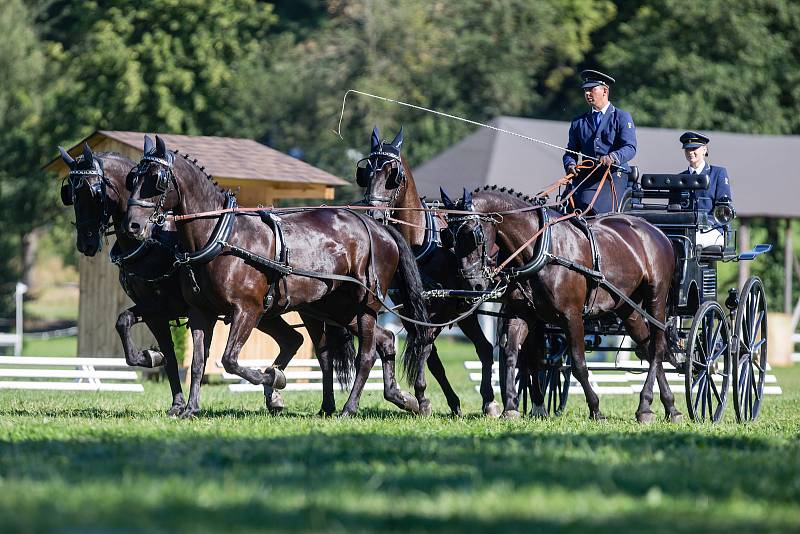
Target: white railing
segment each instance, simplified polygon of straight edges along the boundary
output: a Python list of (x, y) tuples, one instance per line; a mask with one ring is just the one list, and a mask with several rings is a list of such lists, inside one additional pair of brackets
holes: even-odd
[[(609, 394), (639, 394), (646, 376), (647, 363), (637, 360), (628, 360), (616, 362), (587, 362), (589, 369), (589, 379), (593, 389), (598, 395)], [(670, 386), (680, 387), (685, 381), (684, 376), (671, 371), (675, 370), (671, 364), (664, 362), (664, 369), (668, 371), (666, 376)], [(481, 381), (481, 363), (475, 360), (463, 362), (465, 367), (468, 371), (475, 371), (469, 373), (470, 380), (477, 383)], [(782, 394), (782, 390), (777, 383), (777, 378), (772, 374), (766, 374), (764, 390), (764, 394)], [(496, 361), (492, 370), (492, 383), (495, 390), (499, 392), (499, 368)], [(571, 377), (569, 393), (583, 394), (583, 389), (574, 377)], [(715, 375), (715, 383), (721, 384), (722, 376)], [(658, 385), (654, 384), (654, 391), (659, 392)], [(616, 371), (617, 368), (627, 369), (625, 371)], [(772, 369), (767, 363), (767, 372)], [(475, 386), (477, 392), (480, 386)], [(634, 368), (635, 372), (629, 370)]]
[(136, 372), (130, 369), (125, 360), (121, 358), (51, 357), (14, 356), (0, 356), (0, 389), (49, 390), (92, 391), (114, 391), (143, 392), (143, 386), (137, 382), (139, 377)]
[[(299, 358), (291, 360), (284, 372), (287, 384), (283, 391), (313, 391), (322, 390), (322, 373), (317, 359), (303, 359)], [(240, 377), (223, 371), (222, 376), (224, 380), (238, 382), (229, 385), (229, 390), (233, 392), (263, 392), (263, 385), (253, 385)], [(380, 360), (378, 359), (365, 385), (365, 390), (383, 390), (383, 376), (380, 367)], [(264, 369), (272, 364), (273, 359), (265, 360), (248, 359), (238, 361), (241, 366), (254, 369)], [(216, 364), (218, 368), (223, 369), (222, 362), (217, 360)], [(338, 388), (338, 379), (334, 375), (334, 384)]]

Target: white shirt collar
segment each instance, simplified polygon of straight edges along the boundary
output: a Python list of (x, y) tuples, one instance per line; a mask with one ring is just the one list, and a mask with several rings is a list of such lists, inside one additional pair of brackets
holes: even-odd
[(692, 168), (690, 165), (688, 169), (690, 174), (698, 174), (702, 173), (705, 168), (707, 164), (705, 161), (702, 161), (702, 165), (697, 169)]
[[(610, 104), (610, 101), (606, 103), (606, 105), (600, 110), (600, 113), (604, 115), (608, 109), (611, 103)], [(591, 108), (591, 112), (593, 113), (596, 111), (598, 111), (593, 108)]]

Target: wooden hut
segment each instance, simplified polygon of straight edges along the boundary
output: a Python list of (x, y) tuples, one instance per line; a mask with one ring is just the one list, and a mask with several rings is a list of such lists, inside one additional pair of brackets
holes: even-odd
[[(240, 206), (270, 205), (281, 199), (334, 199), (334, 186), (346, 186), (348, 182), (297, 159), (249, 139), (163, 134), (159, 134), (170, 148), (195, 158), (224, 187), (235, 190)], [(78, 356), (109, 356), (122, 355), (122, 347), (115, 329), (116, 318), (121, 311), (132, 304), (118, 283), (118, 269), (110, 263), (105, 253), (101, 253), (92, 258), (81, 256), (79, 262), (80, 286), (78, 332)], [(79, 155), (84, 141), (96, 152), (109, 151), (120, 153), (138, 162), (142, 156), (144, 133), (138, 132), (100, 130), (81, 141), (68, 151), (74, 156)], [(254, 331), (243, 350), (240, 358), (267, 358), (277, 354), (277, 347), (272, 339), (258, 331)], [(215, 330), (210, 356), (216, 360), (221, 356), (227, 337), (228, 326), (219, 321)], [(137, 344), (144, 347), (156, 344), (145, 325), (134, 327), (134, 338)], [(68, 168), (59, 157), (44, 167), (62, 177), (66, 176)], [(303, 330), (305, 341), (297, 356), (310, 357), (313, 351), (307, 336)], [(287, 320), (292, 324), (301, 322), (296, 314), (287, 314)], [(211, 362), (207, 368), (210, 373), (219, 369)], [(191, 345), (189, 341), (187, 350), (190, 357)]]

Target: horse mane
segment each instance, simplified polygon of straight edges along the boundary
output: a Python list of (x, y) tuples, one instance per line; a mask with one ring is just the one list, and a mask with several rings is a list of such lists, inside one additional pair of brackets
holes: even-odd
[(204, 166), (200, 165), (197, 159), (192, 157), (187, 153), (182, 153), (175, 149), (170, 149), (175, 155), (181, 157), (193, 167), (205, 176), (207, 180), (211, 182), (215, 186), (217, 191), (224, 194), (234, 194), (230, 189), (223, 189), (212, 175), (207, 172)]
[(540, 199), (535, 196), (531, 196), (520, 191), (516, 191), (512, 188), (507, 188), (504, 186), (499, 187), (496, 185), (484, 185), (484, 186), (476, 188), (472, 191), (472, 194), (486, 191), (493, 192), (503, 193), (512, 197), (512, 198), (516, 198), (526, 203), (531, 206), (540, 206)]

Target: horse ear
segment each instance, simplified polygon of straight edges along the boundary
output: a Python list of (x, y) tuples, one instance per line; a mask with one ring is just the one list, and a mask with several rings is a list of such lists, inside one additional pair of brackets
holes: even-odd
[(472, 204), (472, 193), (465, 188), (463, 188), (463, 198), (465, 206), (471, 208)]
[(371, 151), (372, 151), (377, 148), (380, 144), (379, 131), (377, 126), (378, 125), (374, 126), (373, 131), (371, 137)]
[(401, 127), (391, 144), (393, 146), (399, 151), (403, 142), (404, 138), (404, 130), (402, 124)]
[(449, 197), (445, 191), (441, 186), (440, 188), (440, 196), (443, 203), (446, 209), (453, 209), (455, 205), (454, 203)]
[(83, 152), (84, 160), (90, 164), (92, 167), (94, 163), (94, 159), (93, 154), (90, 147), (89, 147), (87, 143), (83, 143)]
[(69, 154), (62, 146), (58, 146), (59, 151), (62, 159), (67, 166), (72, 170), (74, 166), (75, 162), (74, 158), (72, 158)]
[(148, 135), (144, 135), (144, 148), (143, 152), (145, 155), (149, 153), (153, 150), (154, 146), (154, 142), (152, 138)]
[(157, 135), (155, 136), (156, 144), (156, 153), (161, 156), (166, 156), (166, 152), (167, 152), (165, 143), (161, 137)]

